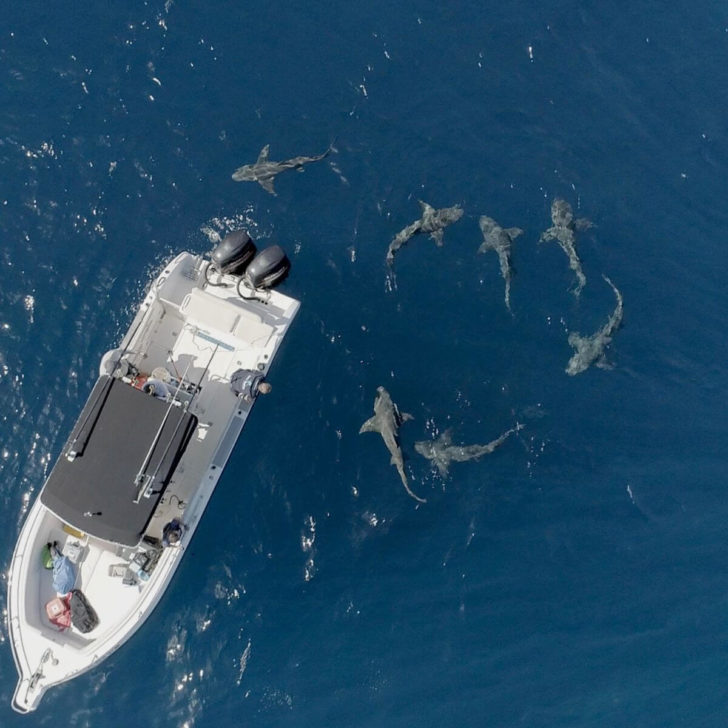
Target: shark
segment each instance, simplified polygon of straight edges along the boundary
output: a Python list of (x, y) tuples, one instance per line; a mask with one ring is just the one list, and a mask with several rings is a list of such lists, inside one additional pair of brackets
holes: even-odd
[(451, 207), (436, 209), (427, 203), (419, 200), (422, 211), (422, 217), (400, 231), (391, 242), (387, 251), (387, 262), (391, 265), (394, 259), (395, 253), (414, 235), (423, 233), (428, 234), (438, 247), (443, 246), (443, 229), (452, 223), (457, 221), (463, 216), (463, 210), (458, 204)]
[(461, 462), (478, 459), (484, 455), (491, 453), (506, 441), (510, 435), (522, 430), (524, 425), (517, 423), (514, 427), (506, 431), (496, 439), (484, 445), (453, 445), (451, 430), (449, 429), (444, 432), (435, 440), (415, 442), (415, 450), (424, 457), (432, 461), (437, 467), (442, 477), (447, 477), (449, 470), (449, 466), (452, 461)]
[(288, 169), (295, 169), (303, 173), (303, 164), (319, 161), (328, 156), (332, 150), (331, 145), (324, 153), (314, 156), (299, 156), (283, 161), (278, 162), (269, 160), (269, 145), (265, 145), (261, 150), (255, 163), (241, 166), (232, 174), (232, 179), (236, 181), (254, 181), (259, 183), (266, 191), (275, 196), (274, 183), (275, 176)]
[(576, 332), (569, 333), (568, 342), (575, 350), (565, 370), (567, 374), (574, 376), (586, 370), (592, 363), (601, 368), (610, 368), (606, 361), (605, 348), (611, 343), (613, 334), (621, 324), (623, 316), (623, 299), (621, 293), (607, 276), (603, 276), (604, 280), (610, 285), (614, 292), (617, 301), (615, 309), (605, 324), (596, 332), (590, 336), (585, 337)]
[(477, 252), (484, 253), (493, 249), (498, 255), (502, 277), (505, 282), (505, 304), (509, 312), (511, 312), (510, 299), (510, 285), (512, 274), (512, 269), (510, 259), (510, 251), (513, 240), (523, 233), (522, 229), (516, 227), (504, 229), (493, 219), (484, 215), (479, 218), (479, 223), (484, 239)]
[(412, 498), (421, 503), (425, 503), (426, 499), (420, 497), (411, 490), (404, 468), (404, 460), (398, 437), (399, 426), (408, 420), (414, 419), (411, 414), (401, 413), (385, 388), (381, 386), (377, 388), (377, 396), (374, 403), (374, 415), (361, 425), (359, 433), (370, 432), (376, 432), (380, 433), (388, 450), (391, 454), (391, 464), (395, 466), (399, 474), (405, 489)]
[(575, 246), (576, 238), (575, 232), (585, 230), (595, 226), (592, 222), (585, 218), (574, 219), (573, 211), (569, 202), (557, 197), (552, 203), (551, 210), (552, 227), (542, 233), (538, 243), (556, 240), (569, 259), (569, 265), (576, 275), (577, 285), (573, 291), (577, 299), (586, 283), (586, 278), (583, 272), (580, 260), (576, 252)]

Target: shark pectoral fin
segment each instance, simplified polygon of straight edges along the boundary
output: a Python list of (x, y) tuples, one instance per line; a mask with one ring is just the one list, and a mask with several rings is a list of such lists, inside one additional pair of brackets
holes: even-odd
[(378, 432), (377, 419), (375, 415), (363, 423), (360, 429), (359, 434), (366, 432)]
[(513, 240), (524, 232), (522, 229), (515, 227), (511, 228), (509, 228), (505, 230), (505, 231), (509, 237)]
[(573, 331), (568, 334), (568, 339), (567, 337), (568, 344), (574, 348), (578, 351), (583, 345), (585, 341), (585, 337), (583, 337), (577, 332)]
[(263, 187), (264, 190), (277, 197), (274, 187), (274, 183), (273, 178), (267, 178), (269, 179), (258, 180), (259, 184)]
[(547, 242), (558, 238), (557, 231), (553, 227), (542, 233), (539, 239), (538, 243)]
[(258, 157), (257, 162), (258, 163), (264, 162), (268, 160), (269, 150), (269, 145), (265, 145), (261, 150)]
[(305, 170), (303, 166), (304, 165), (299, 165), (301, 166), (296, 167), (296, 171), (300, 173), (304, 172)]
[(432, 232), (431, 237), (435, 243), (439, 247), (443, 247), (443, 231), (440, 229)]
[(395, 421), (398, 426), (405, 422), (414, 418), (411, 414), (407, 413), (402, 413), (399, 409), (396, 404), (393, 405), (394, 415)]
[(442, 459), (437, 458), (435, 462), (440, 475), (443, 479), (449, 477), (449, 470), (447, 461)]
[(595, 366), (601, 369), (606, 370), (612, 370), (615, 366), (610, 362), (608, 360), (604, 354), (602, 354), (595, 363)]

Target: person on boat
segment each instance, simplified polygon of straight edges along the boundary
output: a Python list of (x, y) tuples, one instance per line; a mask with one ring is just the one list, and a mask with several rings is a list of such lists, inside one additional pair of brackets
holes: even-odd
[(51, 558), (53, 573), (52, 585), (57, 594), (61, 596), (68, 594), (74, 588), (76, 576), (73, 566), (68, 558), (62, 554), (58, 547), (57, 542), (47, 543), (47, 548)]
[(240, 369), (233, 373), (230, 380), (232, 390), (246, 402), (250, 402), (254, 401), (258, 394), (268, 394), (272, 389), (272, 385), (265, 381), (265, 375), (261, 372), (256, 370)]
[(175, 546), (178, 544), (183, 534), (185, 526), (179, 519), (175, 518), (164, 526), (162, 536), (162, 544), (164, 547)]
[(141, 388), (143, 392), (159, 399), (166, 400), (170, 392), (168, 386), (161, 380), (152, 378), (148, 378), (144, 383)]

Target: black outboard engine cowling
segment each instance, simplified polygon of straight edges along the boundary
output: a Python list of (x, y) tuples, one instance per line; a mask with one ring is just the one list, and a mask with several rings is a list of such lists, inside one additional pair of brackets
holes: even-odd
[(212, 252), (211, 257), (213, 267), (222, 274), (242, 275), (248, 264), (256, 254), (256, 247), (246, 230), (238, 230), (227, 234)]
[(290, 261), (280, 246), (274, 245), (263, 249), (247, 267), (245, 274), (245, 280), (253, 289), (263, 289), (272, 288), (284, 279), (290, 270)]

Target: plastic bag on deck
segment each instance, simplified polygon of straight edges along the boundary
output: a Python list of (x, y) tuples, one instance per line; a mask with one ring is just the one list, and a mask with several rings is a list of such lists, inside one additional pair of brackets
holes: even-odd
[(67, 557), (56, 553), (53, 557), (53, 582), (52, 580), (53, 589), (59, 594), (66, 594), (72, 590), (75, 584), (76, 576), (73, 566)]

